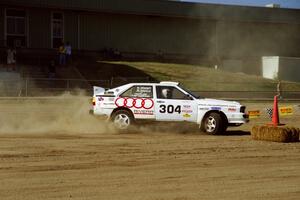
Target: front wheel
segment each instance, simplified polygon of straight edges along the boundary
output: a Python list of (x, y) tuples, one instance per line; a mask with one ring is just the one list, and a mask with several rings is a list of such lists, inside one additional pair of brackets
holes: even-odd
[(111, 119), (111, 120), (116, 128), (122, 130), (128, 129), (133, 123), (134, 119), (131, 113), (125, 110), (119, 110), (114, 113)]
[(226, 127), (223, 121), (222, 122), (222, 117), (217, 113), (210, 113), (204, 120), (204, 121), (201, 127), (201, 130), (209, 134), (213, 135), (220, 134), (226, 130)]

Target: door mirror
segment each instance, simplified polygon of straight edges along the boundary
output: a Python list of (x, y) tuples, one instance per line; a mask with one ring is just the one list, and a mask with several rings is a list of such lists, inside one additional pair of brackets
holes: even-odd
[(185, 97), (186, 100), (193, 100), (193, 98), (190, 94), (186, 94)]

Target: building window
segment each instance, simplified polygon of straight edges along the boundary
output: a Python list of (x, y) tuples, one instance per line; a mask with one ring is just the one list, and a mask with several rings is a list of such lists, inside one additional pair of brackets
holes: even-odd
[(26, 27), (26, 11), (22, 10), (8, 9), (6, 11), (6, 42), (7, 46), (14, 47), (25, 47), (27, 46)]
[(64, 22), (63, 13), (52, 13), (52, 47), (54, 48), (58, 48), (61, 44), (64, 39)]

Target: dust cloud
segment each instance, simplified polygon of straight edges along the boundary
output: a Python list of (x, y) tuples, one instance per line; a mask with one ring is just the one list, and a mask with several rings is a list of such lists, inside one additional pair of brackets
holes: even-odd
[(58, 97), (33, 98), (25, 99), (12, 98), (8, 100), (0, 100), (0, 134), (31, 133), (59, 133), (64, 134), (73, 133), (114, 133), (115, 131), (113, 127), (103, 119), (101, 119), (88, 113), (92, 106), (90, 97), (82, 95), (76, 95), (64, 94)]
[(150, 134), (160, 134), (164, 133), (183, 134), (193, 132), (200, 132), (195, 124), (161, 123), (138, 123), (127, 131), (119, 131), (114, 128), (113, 124), (109, 123), (104, 119), (88, 113), (92, 107), (91, 102), (91, 97), (82, 94), (72, 95), (65, 93), (58, 97), (23, 98), (18, 98), (0, 99), (0, 134), (81, 134)]
[[(195, 63), (207, 66), (213, 67), (217, 65), (219, 69), (234, 72), (239, 72), (256, 75), (261, 75), (261, 56), (283, 56), (298, 57), (299, 32), (300, 26), (290, 19), (297, 17), (294, 12), (286, 9), (256, 8), (245, 6), (237, 6), (219, 5), (200, 3), (185, 3), (189, 5), (187, 12), (191, 15), (198, 15), (202, 17), (191, 20), (185, 20), (190, 23), (181, 23), (180, 26), (184, 26), (185, 34), (178, 35), (176, 41), (182, 41), (188, 33), (188, 40), (184, 42), (183, 53), (195, 53), (199, 56)], [(193, 63), (192, 57), (190, 62)]]

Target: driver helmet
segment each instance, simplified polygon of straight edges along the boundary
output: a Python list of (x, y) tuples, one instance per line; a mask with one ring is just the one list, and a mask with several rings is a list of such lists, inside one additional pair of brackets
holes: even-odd
[(163, 89), (162, 90), (162, 96), (165, 98), (169, 98), (171, 93), (170, 94), (170, 89), (166, 88), (165, 88)]

